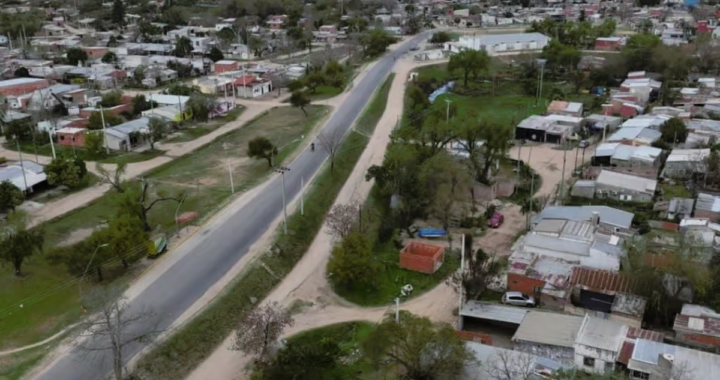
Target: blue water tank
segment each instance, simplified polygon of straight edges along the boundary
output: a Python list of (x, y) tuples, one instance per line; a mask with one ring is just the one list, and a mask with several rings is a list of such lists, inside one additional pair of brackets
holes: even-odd
[(699, 4), (699, 0), (684, 0), (684, 5), (687, 6), (697, 6)]

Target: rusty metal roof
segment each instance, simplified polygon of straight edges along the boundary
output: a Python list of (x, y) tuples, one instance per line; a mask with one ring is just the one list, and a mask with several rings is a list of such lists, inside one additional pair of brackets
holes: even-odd
[(659, 332), (641, 329), (640, 328), (630, 327), (627, 332), (625, 340), (621, 348), (617, 361), (626, 365), (627, 365), (632, 355), (637, 339), (644, 339), (659, 342), (663, 342), (663, 334)]
[(569, 283), (572, 287), (579, 285), (597, 291), (618, 293), (619, 292), (632, 294), (637, 287), (638, 281), (628, 276), (615, 272), (584, 267), (574, 267), (570, 279)]
[(716, 337), (720, 337), (720, 319), (719, 319), (704, 315), (698, 316), (693, 316), (678, 314), (675, 319), (674, 323), (673, 330), (682, 332)]

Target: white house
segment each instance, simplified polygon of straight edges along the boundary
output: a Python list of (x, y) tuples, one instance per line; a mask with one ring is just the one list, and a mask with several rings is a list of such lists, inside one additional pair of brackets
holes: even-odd
[(120, 151), (128, 151), (139, 142), (141, 141), (141, 135), (146, 134), (148, 131), (149, 118), (143, 117), (138, 119), (132, 120), (122, 124), (104, 129), (104, 143), (107, 148)]
[(615, 362), (627, 334), (628, 326), (615, 321), (597, 318), (586, 315), (582, 325), (578, 333), (574, 346), (575, 355), (574, 362), (576, 368), (581, 369), (587, 372), (601, 373), (608, 373), (613, 371), (615, 367)]
[(505, 34), (477, 36), (461, 36), (457, 44), (450, 42), (445, 44), (445, 50), (449, 50), (454, 53), (459, 52), (464, 49), (484, 50), (491, 56), (505, 53), (526, 52), (541, 51), (549, 42), (551, 38), (539, 33), (520, 33), (516, 34)]

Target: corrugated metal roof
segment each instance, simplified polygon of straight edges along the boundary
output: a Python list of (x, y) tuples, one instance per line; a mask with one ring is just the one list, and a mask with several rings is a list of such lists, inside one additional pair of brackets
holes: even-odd
[(464, 305), (459, 314), (462, 316), (488, 320), (504, 322), (516, 324), (520, 324), (529, 310), (525, 308), (511, 306), (507, 306), (498, 304), (470, 300)]
[(667, 344), (642, 339), (638, 339), (633, 352), (632, 359), (655, 365), (658, 365), (658, 359), (661, 354), (668, 354), (672, 355), (675, 363), (673, 372), (674, 378), (685, 378), (689, 380), (699, 380), (716, 379), (720, 378), (720, 355), (710, 353), (678, 346), (674, 346)]
[(581, 256), (589, 256), (589, 251), (590, 245), (586, 243), (570, 241), (554, 237), (534, 234), (530, 234), (525, 237), (524, 244), (527, 247), (534, 247), (547, 250)]
[(716, 337), (720, 337), (720, 319), (709, 317), (704, 315), (700, 316), (693, 316), (678, 314), (675, 319), (673, 327), (673, 330), (682, 332)]
[(479, 45), (492, 45), (506, 43), (528, 42), (539, 41), (548, 41), (550, 38), (540, 33), (518, 33), (516, 34), (506, 34), (488, 35), (477, 37), (465, 37), (466, 41), (470, 40), (475, 39), (479, 40)]
[(702, 161), (710, 155), (710, 149), (673, 149), (670, 154), (667, 158), (666, 162), (689, 162)]
[(601, 222), (606, 224), (623, 228), (628, 228), (631, 226), (634, 214), (618, 209), (605, 206), (587, 205), (589, 206), (549, 206), (544, 209), (533, 219), (536, 224), (539, 220), (550, 219), (572, 220), (583, 221), (590, 221), (594, 212), (597, 212)]
[(578, 316), (536, 311), (532, 311), (526, 314), (515, 334), (512, 338), (513, 342), (523, 341), (532, 343), (572, 348), (583, 321), (583, 317)]
[(628, 330), (625, 341), (622, 347), (617, 361), (626, 365), (628, 364), (629, 360), (632, 356), (636, 343), (638, 339), (643, 339), (658, 342), (663, 342), (663, 334), (659, 332), (641, 329), (640, 328), (630, 327)]
[(602, 170), (596, 180), (596, 184), (602, 184), (643, 193), (654, 193), (657, 187), (657, 181), (645, 178), (606, 170)]

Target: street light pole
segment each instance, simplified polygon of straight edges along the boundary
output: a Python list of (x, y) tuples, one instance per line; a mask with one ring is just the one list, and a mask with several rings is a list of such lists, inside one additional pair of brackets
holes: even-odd
[(301, 183), (300, 196), (301, 216), (304, 216), (304, 177), (301, 177)]
[(541, 98), (542, 94), (542, 88), (544, 72), (544, 67), (547, 61), (548, 60), (542, 59), (538, 59), (537, 62), (540, 67), (539, 82), (536, 99), (535, 106), (537, 106), (540, 98)]
[(287, 213), (286, 206), (285, 185), (284, 176), (287, 171), (290, 171), (290, 168), (282, 166), (277, 167), (272, 170), (277, 173), (281, 174), (282, 180), (282, 195), (283, 203), (284, 225), (284, 234), (287, 235)]
[(181, 207), (186, 197), (187, 193), (183, 193), (183, 195), (176, 209), (175, 213), (176, 231), (176, 236), (180, 237), (179, 236), (179, 227), (178, 214)]

